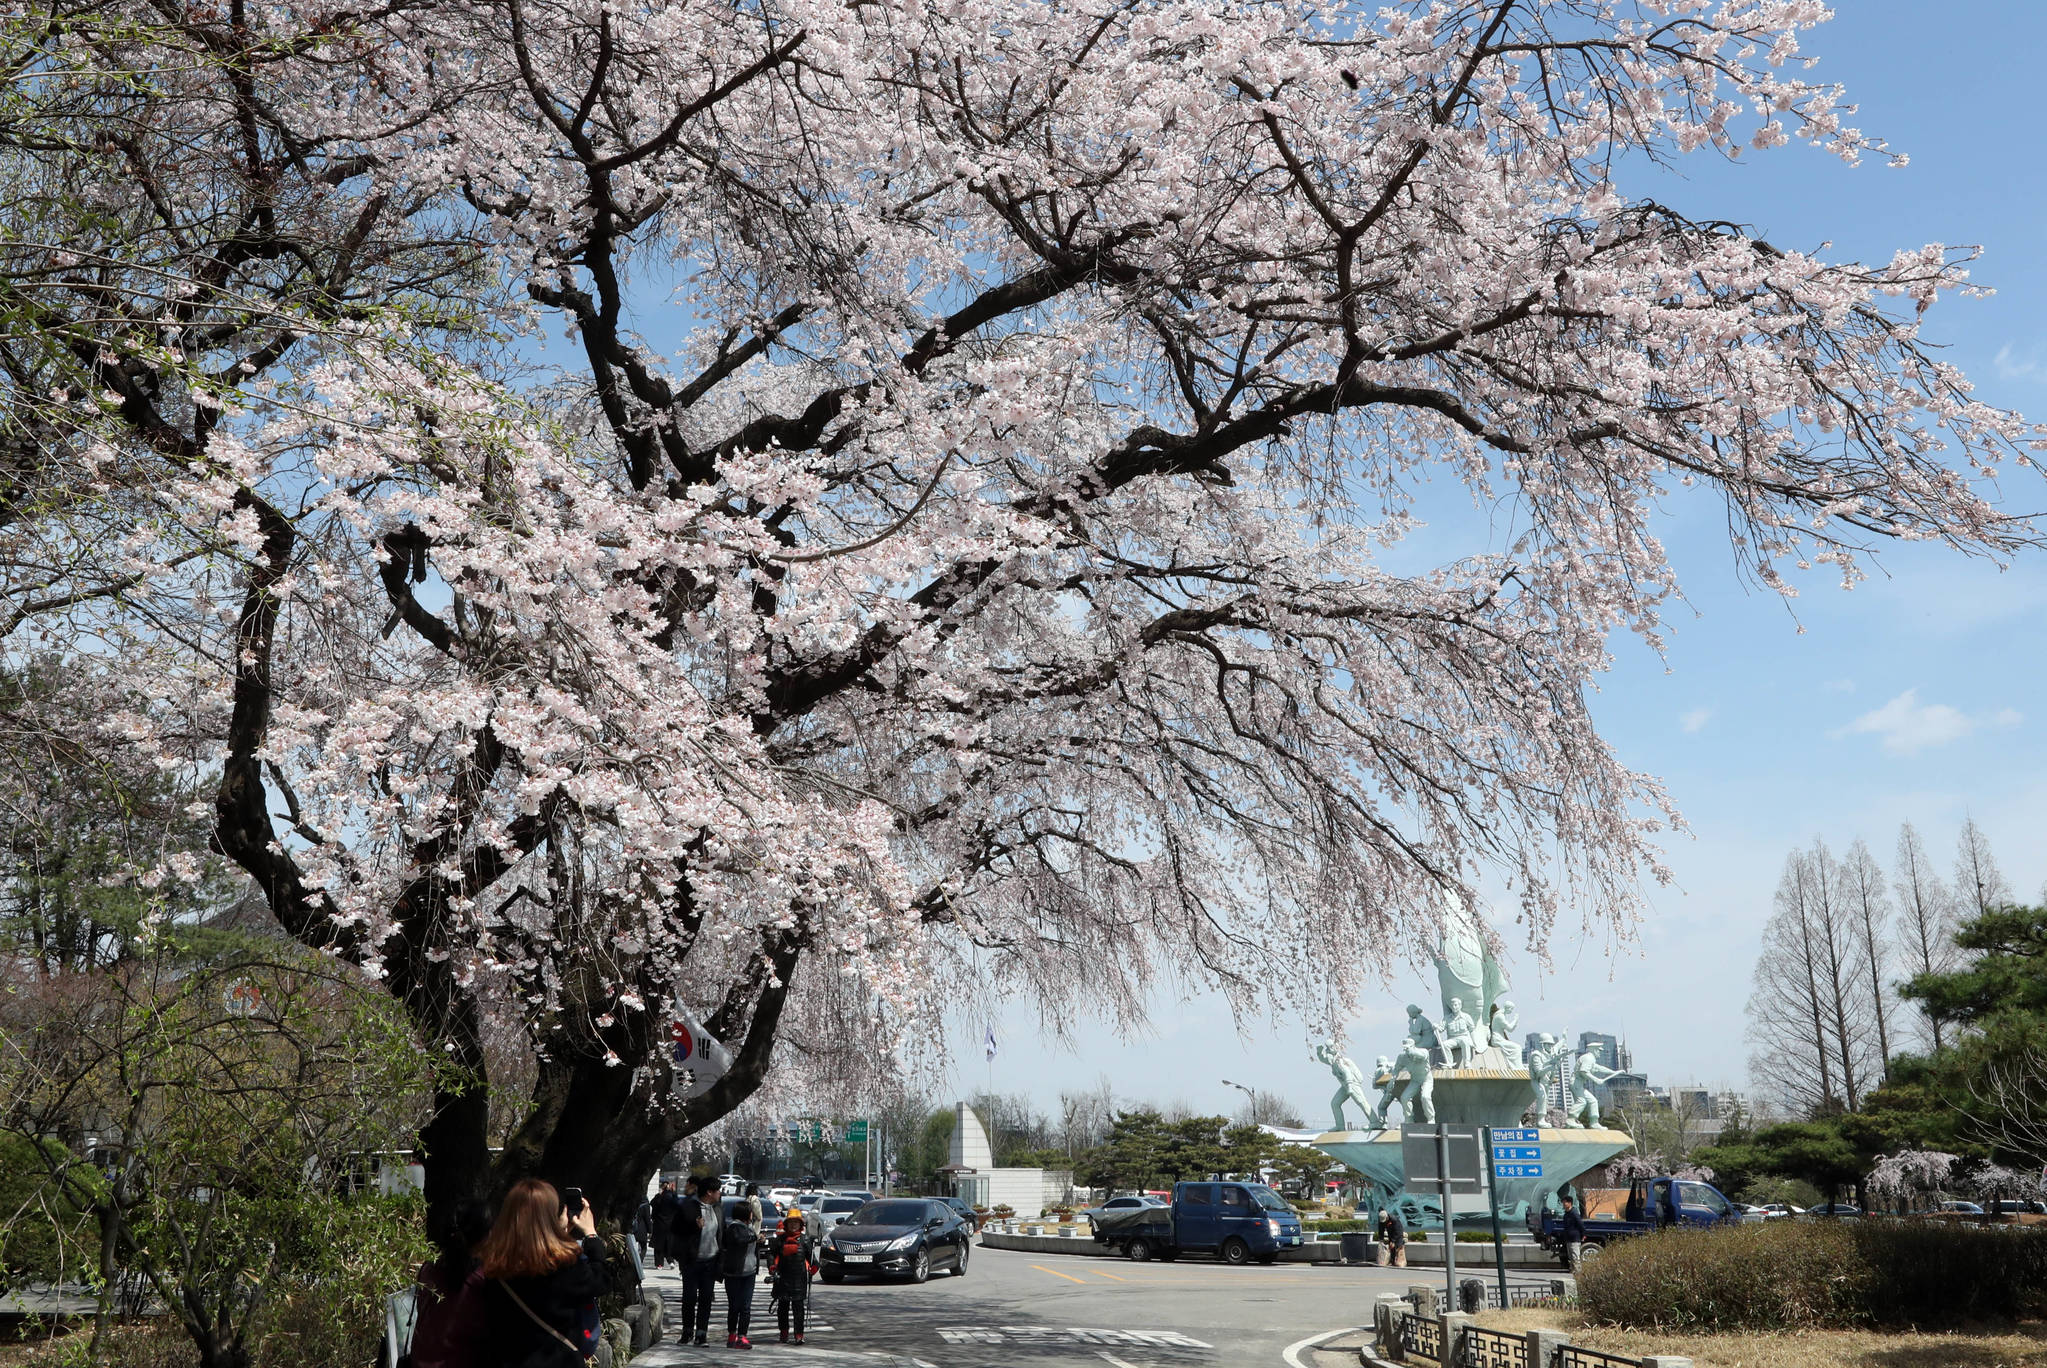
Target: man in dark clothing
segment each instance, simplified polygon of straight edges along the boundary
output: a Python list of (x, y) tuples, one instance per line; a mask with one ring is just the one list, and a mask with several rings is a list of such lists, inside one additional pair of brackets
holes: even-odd
[(663, 1182), (659, 1192), (649, 1203), (649, 1221), (654, 1267), (660, 1268), (673, 1257), (673, 1226), (681, 1201), (672, 1182)]
[(1379, 1220), (1377, 1228), (1378, 1246), (1376, 1261), (1380, 1266), (1406, 1267), (1406, 1235), (1404, 1222), (1396, 1209), (1382, 1208), (1379, 1213)]
[(1578, 1270), (1585, 1236), (1585, 1229), (1582, 1217), (1577, 1208), (1573, 1197), (1567, 1194), (1562, 1197), (1562, 1213), (1558, 1222), (1559, 1235), (1563, 1242), (1567, 1267), (1574, 1273)]
[(715, 1188), (708, 1180), (693, 1177), (688, 1180), (689, 1197), (679, 1203), (673, 1231), (673, 1246), (683, 1281), (683, 1309), (678, 1341), (706, 1345), (715, 1287), (720, 1275), (720, 1211)]

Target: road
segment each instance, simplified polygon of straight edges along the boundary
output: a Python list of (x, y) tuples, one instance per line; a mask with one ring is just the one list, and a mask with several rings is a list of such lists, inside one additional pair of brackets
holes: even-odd
[[(1259, 1364), (1279, 1368), (1321, 1368), (1311, 1350), (1299, 1349), (1290, 1365), (1285, 1351), (1312, 1336), (1365, 1324), (1377, 1293), (1442, 1281), (1441, 1269), (1387, 1270), (1293, 1263), (1233, 1268), (1202, 1259), (1145, 1263), (997, 1250), (976, 1246), (965, 1277), (936, 1274), (926, 1285), (856, 1282), (814, 1285), (810, 1314), (816, 1328), (804, 1349), (780, 1347), (764, 1290), (758, 1297), (754, 1323), (755, 1353), (766, 1358), (853, 1367), (855, 1362), (901, 1368), (1200, 1368)], [(707, 1349), (678, 1348), (666, 1343), (634, 1363), (653, 1368), (731, 1359), (724, 1346), (722, 1293)], [(679, 1280), (662, 1273), (655, 1278), (669, 1304), (670, 1325), (679, 1321)]]

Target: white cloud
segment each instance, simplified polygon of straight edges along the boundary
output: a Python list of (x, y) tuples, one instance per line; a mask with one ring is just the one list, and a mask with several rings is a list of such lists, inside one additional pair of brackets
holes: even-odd
[(2023, 721), (2023, 715), (2010, 707), (1974, 718), (1947, 704), (1919, 702), (1915, 688), (1909, 689), (1875, 709), (1858, 716), (1852, 723), (1829, 734), (1836, 738), (1859, 733), (1880, 736), (1884, 750), (1896, 754), (1910, 754), (1930, 746), (1939, 746), (1961, 739), (1983, 726), (2008, 727)]
[(2026, 349), (2023, 354), (2015, 353), (2012, 345), (2006, 344), (2000, 348), (1993, 361), (1994, 368), (2000, 379), (2011, 381), (2047, 379), (2047, 361), (2043, 361), (2041, 351), (2037, 345)]
[(1687, 734), (1694, 734), (1702, 730), (1713, 715), (1714, 710), (1708, 706), (1689, 710), (1680, 716), (1681, 729)]

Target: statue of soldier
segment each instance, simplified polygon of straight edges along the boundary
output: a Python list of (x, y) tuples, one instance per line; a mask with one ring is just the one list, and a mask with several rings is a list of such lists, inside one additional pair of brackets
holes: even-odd
[(1386, 1113), (1388, 1108), (1396, 1099), (1400, 1086), (1398, 1073), (1392, 1060), (1385, 1056), (1379, 1056), (1375, 1063), (1374, 1078), (1385, 1078), (1378, 1099), (1368, 1110), (1368, 1119), (1373, 1128), (1383, 1128), (1386, 1124)]
[(1338, 1090), (1331, 1099), (1334, 1130), (1341, 1131), (1348, 1129), (1344, 1111), (1345, 1099), (1356, 1102), (1370, 1117), (1374, 1105), (1369, 1095), (1369, 1087), (1361, 1072), (1349, 1058), (1337, 1052), (1336, 1044), (1332, 1041), (1316, 1047), (1315, 1058), (1329, 1067), (1339, 1082)]
[(1535, 1047), (1528, 1052), (1527, 1068), (1532, 1094), (1531, 1111), (1539, 1126), (1548, 1109), (1548, 1082), (1557, 1063), (1569, 1049), (1549, 1033), (1538, 1034)]
[(1441, 1028), (1441, 1040), (1449, 1067), (1466, 1068), (1471, 1066), (1475, 1054), (1483, 1047), (1478, 1038), (1478, 1023), (1463, 1007), (1462, 998), (1452, 997), (1448, 1003), (1449, 1010)]
[(1436, 1120), (1433, 1099), (1433, 1064), (1430, 1052), (1410, 1036), (1403, 1039), (1402, 1048), (1395, 1061), (1395, 1070), (1404, 1069), (1408, 1078), (1398, 1097), (1406, 1121), (1410, 1123), (1432, 1123)]
[(1522, 1067), (1522, 1045), (1515, 1037), (1518, 1027), (1518, 1014), (1512, 1000), (1500, 999), (1492, 1005), (1488, 1032), (1491, 1048), (1500, 1052), (1507, 1066), (1511, 1068)]
[(1432, 1051), (1442, 1045), (1439, 1029), (1433, 1021), (1424, 1014), (1418, 1005), (1409, 1004), (1407, 1008), (1408, 1020), (1408, 1037), (1416, 1045), (1426, 1051)]
[(1606, 1068), (1600, 1061), (1596, 1051), (1588, 1049), (1579, 1055), (1574, 1064), (1572, 1085), (1574, 1101), (1566, 1122), (1571, 1126), (1595, 1129), (1601, 1128), (1600, 1106), (1592, 1086), (1602, 1084), (1617, 1076), (1617, 1071)]

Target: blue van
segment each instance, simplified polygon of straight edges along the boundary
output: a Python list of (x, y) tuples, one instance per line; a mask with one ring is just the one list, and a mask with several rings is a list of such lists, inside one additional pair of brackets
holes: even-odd
[(1260, 1183), (1217, 1180), (1176, 1183), (1170, 1207), (1144, 1207), (1125, 1212), (1105, 1212), (1094, 1221), (1094, 1240), (1119, 1249), (1131, 1260), (1172, 1259), (1182, 1252), (1213, 1253), (1229, 1264), (1274, 1263), (1282, 1249), (1302, 1244), (1301, 1218), (1269, 1187)]

